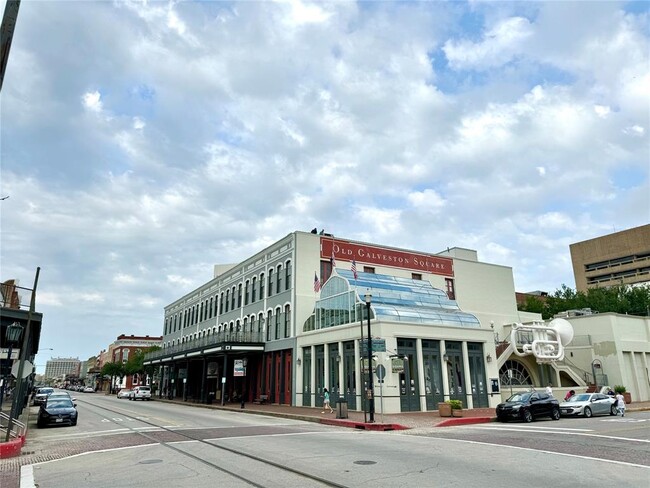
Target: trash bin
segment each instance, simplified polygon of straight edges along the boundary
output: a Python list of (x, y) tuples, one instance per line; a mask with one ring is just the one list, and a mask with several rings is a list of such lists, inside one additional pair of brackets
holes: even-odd
[(346, 399), (341, 398), (339, 399), (338, 399), (336, 403), (337, 407), (337, 411), (336, 418), (339, 419), (347, 419), (348, 417), (348, 403)]
[(210, 405), (213, 403), (215, 397), (215, 393), (213, 392), (209, 392), (207, 398), (207, 404)]

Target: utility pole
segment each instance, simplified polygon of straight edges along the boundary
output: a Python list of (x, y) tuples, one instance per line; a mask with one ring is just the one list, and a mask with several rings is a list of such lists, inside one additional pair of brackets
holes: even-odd
[(0, 41), (0, 91), (2, 88), (6, 69), (16, 22), (20, 5), (20, 0), (7, 0), (1, 26)]

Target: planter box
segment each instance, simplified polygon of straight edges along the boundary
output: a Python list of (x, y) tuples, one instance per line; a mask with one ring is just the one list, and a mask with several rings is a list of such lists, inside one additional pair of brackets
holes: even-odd
[(463, 417), (463, 410), (461, 409), (452, 409), (451, 412), (451, 416), (454, 417)]
[(438, 410), (440, 417), (451, 417), (452, 415), (452, 411), (451, 406), (449, 403), (441, 402), (439, 403), (438, 404)]
[(626, 393), (623, 393), (624, 400), (626, 404), (627, 405), (631, 403), (632, 402), (631, 398), (631, 394), (628, 392), (624, 392)]

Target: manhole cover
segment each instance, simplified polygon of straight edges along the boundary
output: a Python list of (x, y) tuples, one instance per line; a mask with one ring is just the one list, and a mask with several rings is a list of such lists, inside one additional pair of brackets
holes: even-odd
[(160, 459), (151, 459), (147, 460), (144, 460), (139, 462), (139, 464), (153, 464), (160, 463), (163, 461)]
[(357, 461), (354, 461), (354, 464), (361, 465), (370, 465), (377, 464), (375, 461), (361, 460)]

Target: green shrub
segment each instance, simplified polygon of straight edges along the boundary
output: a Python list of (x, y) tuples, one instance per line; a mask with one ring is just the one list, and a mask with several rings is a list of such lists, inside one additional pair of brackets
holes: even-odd
[(626, 387), (622, 385), (615, 385), (614, 388), (615, 393), (620, 393), (622, 394), (626, 392)]
[(462, 402), (461, 400), (457, 400), (453, 399), (446, 402), (450, 404), (452, 410), (462, 409)]

